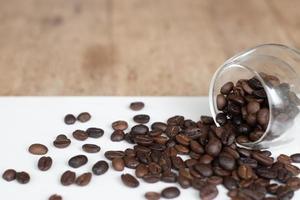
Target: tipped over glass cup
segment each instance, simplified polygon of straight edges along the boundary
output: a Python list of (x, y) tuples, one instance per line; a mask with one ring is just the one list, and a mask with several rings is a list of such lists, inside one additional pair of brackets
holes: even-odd
[(237, 137), (236, 141), (239, 146), (254, 149), (265, 149), (282, 145), (287, 144), (294, 139), (295, 134), (300, 134), (299, 126), (295, 126), (295, 123), (300, 123), (299, 118), (299, 110), (300, 102), (299, 98), (300, 90), (300, 52), (287, 46), (276, 44), (264, 44), (245, 51), (227, 60), (215, 73), (210, 85), (209, 95), (210, 109), (213, 117), (218, 125), (224, 120), (229, 120), (232, 125), (237, 131)]

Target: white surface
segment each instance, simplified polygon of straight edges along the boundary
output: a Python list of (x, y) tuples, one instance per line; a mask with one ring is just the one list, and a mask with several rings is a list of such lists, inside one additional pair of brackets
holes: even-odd
[[(133, 170), (126, 169), (123, 173), (110, 170), (105, 174), (97, 177), (93, 176), (91, 183), (85, 187), (79, 187), (75, 185), (67, 187), (62, 186), (59, 181), (61, 175), (65, 170), (69, 169), (67, 162), (70, 157), (79, 154), (86, 154), (81, 149), (81, 145), (85, 143), (94, 143), (101, 146), (101, 151), (96, 154), (88, 154), (89, 160), (88, 164), (78, 169), (72, 169), (78, 174), (90, 171), (92, 166), (96, 161), (104, 159), (104, 152), (108, 150), (121, 150), (132, 146), (124, 142), (110, 142), (110, 135), (112, 131), (110, 126), (113, 121), (123, 119), (133, 125), (132, 117), (136, 114), (141, 113), (145, 113), (150, 115), (151, 119), (150, 123), (156, 121), (163, 121), (172, 116), (178, 114), (197, 121), (201, 115), (209, 115), (209, 109), (207, 97), (85, 97), (29, 97), (25, 98), (3, 97), (0, 100), (1, 113), (0, 118), (1, 124), (0, 139), (0, 169), (1, 175), (6, 168), (14, 168), (19, 171), (24, 170), (29, 172), (31, 176), (31, 180), (29, 184), (23, 185), (19, 184), (15, 181), (9, 183), (0, 178), (0, 191), (1, 199), (17, 200), (21, 199), (40, 200), (47, 200), (50, 195), (56, 193), (61, 194), (65, 200), (75, 200), (124, 199), (137, 200), (144, 199), (143, 194), (148, 191), (160, 191), (165, 187), (175, 185), (164, 183), (149, 184), (140, 180), (140, 187), (134, 189), (126, 187), (121, 183), (120, 175), (125, 172), (133, 173)], [(55, 159), (52, 167), (48, 172), (42, 172), (37, 169), (36, 164), (39, 157), (29, 154), (27, 150), (29, 145), (33, 143), (43, 143), (49, 147), (49, 151), (48, 155)], [(84, 142), (77, 141), (72, 138), (71, 133), (76, 129), (85, 129), (92, 126), (104, 128), (105, 132), (104, 137), (97, 139), (89, 139)], [(63, 122), (64, 115), (68, 113), (78, 114), (83, 111), (89, 111), (92, 115), (92, 119), (86, 123), (80, 123), (78, 122), (73, 125), (65, 125)], [(72, 144), (66, 149), (57, 149), (52, 146), (52, 142), (57, 134), (65, 134), (72, 139)], [(274, 150), (272, 155), (277, 155), (283, 153), (289, 154), (295, 152), (300, 152), (299, 137), (291, 144)], [(181, 189), (181, 195), (178, 199), (199, 199), (199, 193), (195, 190), (191, 188), (189, 189)], [(144, 101), (146, 105), (143, 110), (138, 112), (132, 111), (128, 108), (129, 103), (136, 100)], [(225, 189), (219, 186), (219, 195), (217, 199), (223, 200), (227, 198)], [(293, 199), (300, 199), (300, 195), (298, 191)]]

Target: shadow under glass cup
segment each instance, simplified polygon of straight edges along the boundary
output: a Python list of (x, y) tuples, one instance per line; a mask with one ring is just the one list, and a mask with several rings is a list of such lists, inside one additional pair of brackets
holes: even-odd
[(219, 112), (222, 112), (217, 109), (217, 104), (216, 99), (218, 94), (220, 94), (220, 88), (226, 83), (230, 81), (234, 83), (242, 79), (248, 80), (254, 77), (260, 81), (267, 95), (267, 100), (269, 107), (269, 122), (264, 129), (264, 133), (258, 140), (251, 142), (239, 143), (238, 145), (243, 147), (257, 149), (263, 149), (276, 147), (288, 143), (295, 138), (294, 136), (299, 133), (300, 126), (294, 126), (295, 123), (299, 123), (299, 108), (300, 102), (298, 98), (300, 91), (300, 81), (299, 77), (300, 67), (300, 53), (296, 50), (283, 45), (273, 44), (265, 44), (245, 51), (227, 60), (215, 73), (210, 85), (209, 95), (210, 109), (214, 120)]

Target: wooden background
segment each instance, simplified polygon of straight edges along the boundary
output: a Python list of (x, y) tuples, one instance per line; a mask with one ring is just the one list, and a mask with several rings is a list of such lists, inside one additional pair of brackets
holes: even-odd
[(207, 95), (210, 80), (215, 70), (228, 58), (242, 50), (263, 43), (280, 43), (300, 48), (300, 0), (251, 0), (247, 1), (237, 0), (0, 0), (0, 95)]

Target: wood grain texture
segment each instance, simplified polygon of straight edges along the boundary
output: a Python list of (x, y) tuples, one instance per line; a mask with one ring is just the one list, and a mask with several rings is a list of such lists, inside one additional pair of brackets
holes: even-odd
[(294, 0), (285, 1), (279, 0), (252, 0), (248, 1), (232, 0), (165, 0), (159, 1), (149, 0), (10, 0), (0, 0), (0, 95), (207, 95), (210, 80), (214, 72), (225, 60), (244, 49), (264, 43), (280, 43), (300, 48), (300, 1)]

